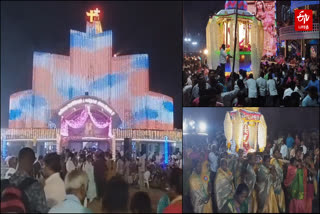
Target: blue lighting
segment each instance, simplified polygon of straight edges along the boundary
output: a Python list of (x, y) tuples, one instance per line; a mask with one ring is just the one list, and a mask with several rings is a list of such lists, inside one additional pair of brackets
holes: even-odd
[(136, 54), (138, 55), (134, 55), (131, 63), (132, 67), (136, 69), (148, 69), (149, 67), (149, 62), (148, 55), (146, 54)]
[(166, 110), (170, 112), (173, 112), (174, 109), (173, 104), (174, 103), (166, 101), (162, 103), (164, 104), (163, 105)]
[(166, 165), (167, 163), (168, 165), (168, 155), (169, 151), (167, 150), (169, 150), (168, 143), (168, 138), (166, 135), (164, 139), (165, 139), (165, 145), (164, 143), (165, 149), (164, 148), (165, 152), (164, 150), (165, 159), (166, 160), (164, 160)]
[(152, 109), (147, 108), (143, 109), (139, 110), (141, 111), (135, 112), (135, 120), (139, 121), (144, 120), (156, 120), (158, 117), (159, 116), (158, 111)]
[(9, 113), (9, 120), (16, 120), (20, 118), (22, 114), (22, 111), (19, 109), (11, 109)]
[(124, 75), (118, 74), (108, 74), (103, 77), (96, 80), (90, 84), (89, 88), (93, 90), (102, 90), (107, 87), (111, 88), (112, 87), (118, 84), (122, 81), (124, 81), (126, 77)]
[(7, 143), (5, 139), (3, 139), (2, 144), (2, 150), (1, 148), (2, 152), (2, 156), (4, 160), (7, 156)]

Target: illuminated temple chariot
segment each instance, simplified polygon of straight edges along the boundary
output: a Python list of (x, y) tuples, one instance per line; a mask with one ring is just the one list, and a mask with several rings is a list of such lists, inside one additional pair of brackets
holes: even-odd
[(246, 108), (234, 107), (233, 111), (227, 112), (225, 117), (224, 124), (224, 130), (227, 143), (228, 151), (230, 153), (236, 153), (239, 149), (243, 149), (245, 153), (260, 151), (263, 152), (266, 145), (267, 133), (267, 128), (264, 117), (259, 111), (259, 108), (251, 107)]
[[(220, 49), (222, 44), (226, 44), (226, 52), (235, 58), (235, 73), (242, 69), (252, 73), (256, 79), (259, 75), (260, 63), (263, 52), (264, 38), (264, 30), (261, 21), (258, 20), (255, 15), (248, 11), (247, 10), (247, 5), (246, 1), (238, 1), (238, 18), (237, 29), (235, 32), (236, 18), (236, 9), (237, 1), (226, 1), (224, 10), (221, 10), (209, 19), (206, 29), (206, 44), (208, 52), (207, 61), (210, 69), (216, 69), (219, 64)], [(226, 65), (225, 71), (228, 76), (232, 70), (233, 62), (232, 58)], [(234, 46), (235, 33), (237, 38), (235, 57), (234, 55), (235, 44)]]
[(150, 91), (149, 84), (149, 58), (147, 54), (113, 56), (112, 30), (103, 31), (99, 16), (100, 10), (96, 9), (86, 13), (89, 18), (86, 24), (86, 32), (81, 32), (74, 30), (70, 31), (70, 56), (38, 52), (33, 53), (33, 76), (32, 89), (14, 93), (10, 96), (9, 113), (9, 129), (1, 129), (2, 153), (5, 157), (6, 148), (24, 145), (35, 149), (37, 152), (53, 148), (59, 152), (64, 148), (79, 150), (88, 145), (105, 150), (110, 148), (114, 159), (116, 151), (131, 150), (138, 148), (145, 153), (158, 152), (167, 156), (169, 148), (178, 141), (181, 147), (182, 132), (174, 129), (173, 108), (173, 99), (163, 94)]

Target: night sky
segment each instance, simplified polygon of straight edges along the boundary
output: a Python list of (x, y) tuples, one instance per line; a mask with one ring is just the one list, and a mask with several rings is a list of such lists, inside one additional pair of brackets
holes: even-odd
[(202, 49), (205, 48), (206, 42), (206, 37), (205, 39), (206, 31), (206, 27), (209, 19), (209, 15), (212, 15), (218, 12), (224, 8), (225, 1), (184, 1), (183, 4), (183, 32), (185, 37), (187, 33), (188, 34), (191, 34), (191, 37), (194, 37), (195, 40), (199, 40), (200, 43), (198, 47)]
[[(294, 133), (299, 132), (306, 130), (311, 130), (315, 129), (319, 130), (319, 115), (320, 109), (318, 108), (307, 107), (303, 108), (279, 108), (266, 107), (258, 109), (264, 116), (267, 126), (267, 134), (270, 135), (275, 136), (279, 133), (284, 133), (286, 136), (288, 131)], [(209, 135), (210, 135), (216, 131), (224, 131), (224, 123), (225, 115), (227, 111), (232, 111), (232, 108), (224, 108), (184, 108), (183, 113), (183, 119), (191, 119), (197, 122), (202, 121), (207, 123), (207, 127)]]
[(174, 98), (174, 114), (175, 128), (181, 128), (182, 120), (182, 93), (181, 89), (182, 47), (182, 2), (97, 2), (93, 1), (51, 2), (38, 1), (34, 2), (5, 2), (1, 1), (1, 128), (8, 128), (9, 96), (15, 92), (32, 88), (32, 64), (34, 51), (46, 52), (65, 55), (69, 55), (69, 33), (71, 29), (85, 32), (87, 18), (85, 12), (98, 7), (101, 11), (100, 19), (104, 30), (113, 30), (113, 53), (122, 55), (144, 53), (149, 54), (150, 64), (150, 90), (168, 95)]

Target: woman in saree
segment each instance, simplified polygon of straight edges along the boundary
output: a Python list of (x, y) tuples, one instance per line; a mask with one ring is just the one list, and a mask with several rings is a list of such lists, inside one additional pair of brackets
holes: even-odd
[(210, 198), (208, 203), (204, 208), (203, 212), (206, 213), (212, 213), (212, 200), (210, 196), (211, 196), (212, 184), (211, 186), (210, 177), (209, 164), (208, 160), (207, 155), (201, 156), (204, 157), (202, 164), (201, 171), (201, 175), (202, 181), (204, 185), (205, 190), (208, 194)]
[(218, 212), (221, 210), (228, 200), (233, 198), (234, 191), (233, 177), (232, 173), (228, 168), (227, 160), (223, 158), (220, 161), (220, 168), (218, 168), (215, 181), (214, 183), (215, 187), (215, 196), (216, 196)]
[(270, 165), (270, 156), (265, 154), (263, 158), (263, 162), (260, 166), (257, 172), (257, 179), (256, 186), (257, 184), (258, 212), (261, 213), (279, 213), (278, 204), (275, 195), (273, 186), (276, 178), (276, 172), (274, 166)]
[(235, 158), (233, 161), (233, 165), (232, 170), (231, 170), (234, 176), (234, 181), (235, 189), (237, 188), (240, 183), (242, 183), (242, 172), (244, 160), (243, 157), (243, 150), (241, 149), (239, 149), (238, 153), (239, 157)]
[(312, 157), (310, 153), (307, 153), (304, 159), (304, 165), (307, 170), (307, 193), (305, 198), (306, 200), (306, 212), (308, 213), (312, 213), (312, 202), (314, 198), (315, 193), (315, 189), (317, 189), (316, 177), (315, 177), (317, 173), (315, 169), (314, 164), (312, 160)]
[(256, 157), (254, 153), (249, 153), (247, 156), (247, 165), (244, 171), (244, 183), (248, 186), (249, 190), (248, 203), (248, 212), (251, 213), (257, 213), (258, 207), (257, 200), (257, 196), (255, 188), (256, 182)]
[(191, 204), (192, 204), (194, 213), (212, 213), (210, 194), (208, 190), (207, 184), (201, 176), (201, 173), (202, 165), (201, 161), (194, 159), (193, 162), (193, 171), (190, 177), (189, 184), (190, 184), (190, 188)]
[(273, 185), (275, 196), (277, 200), (278, 204), (278, 208), (281, 213), (284, 213), (285, 211), (285, 200), (284, 193), (282, 187), (282, 183), (284, 179), (283, 172), (283, 163), (278, 160), (281, 158), (281, 154), (279, 150), (275, 150), (273, 154), (273, 157), (270, 162), (271, 165), (274, 166), (276, 173), (276, 179)]
[(289, 212), (292, 213), (305, 213), (305, 203), (306, 203), (305, 199), (307, 183), (307, 172), (306, 168), (302, 167), (302, 163), (301, 160), (296, 160), (295, 158), (291, 158), (290, 160), (290, 164), (288, 167), (286, 178), (284, 182), (284, 185), (288, 188), (289, 198), (290, 196)]
[(240, 184), (239, 184), (236, 190), (236, 192), (233, 198), (228, 200), (220, 212), (223, 213), (248, 213), (248, 199), (249, 189), (247, 185), (243, 183), (242, 183)]

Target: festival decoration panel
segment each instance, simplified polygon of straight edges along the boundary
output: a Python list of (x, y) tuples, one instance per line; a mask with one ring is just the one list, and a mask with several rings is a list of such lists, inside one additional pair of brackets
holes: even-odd
[(167, 130), (173, 130), (173, 99), (167, 96), (149, 91), (149, 59), (147, 54), (141, 54), (112, 57), (112, 31), (102, 31), (100, 20), (87, 23), (86, 33), (73, 30), (70, 31), (70, 56), (66, 56), (54, 54), (38, 52), (34, 52), (33, 65), (33, 77), (32, 90), (17, 93), (11, 96), (10, 103), (10, 128), (46, 128), (50, 120), (67, 101), (85, 95), (86, 91), (91, 96), (96, 97), (108, 103), (118, 114), (122, 122), (122, 128), (154, 129)]
[(271, 56), (275, 56), (276, 54), (277, 48), (277, 44), (276, 19), (276, 1), (247, 1), (251, 6), (248, 7), (248, 11), (252, 13), (256, 16), (256, 18), (262, 22), (264, 32), (263, 45), (263, 55)]
[(173, 129), (173, 102), (172, 98), (158, 93), (153, 92), (149, 92), (147, 96), (136, 97), (134, 108), (133, 107), (132, 112), (134, 119), (134, 127), (141, 128), (148, 127), (152, 129), (169, 130)]
[(79, 79), (72, 79), (69, 72), (70, 68), (70, 64), (69, 57), (67, 56), (38, 52), (34, 52), (33, 59), (33, 92), (47, 101), (48, 105), (50, 117), (53, 111), (59, 108), (63, 103), (72, 98), (72, 90), (68, 90), (68, 86), (70, 86), (70, 83), (73, 82), (84, 83)]
[(33, 91), (31, 90), (25, 90), (27, 91), (23, 91), (15, 93), (10, 96), (9, 109), (9, 127), (13, 126), (17, 128), (21, 128), (30, 126), (32, 122), (33, 114), (33, 108), (32, 103)]

